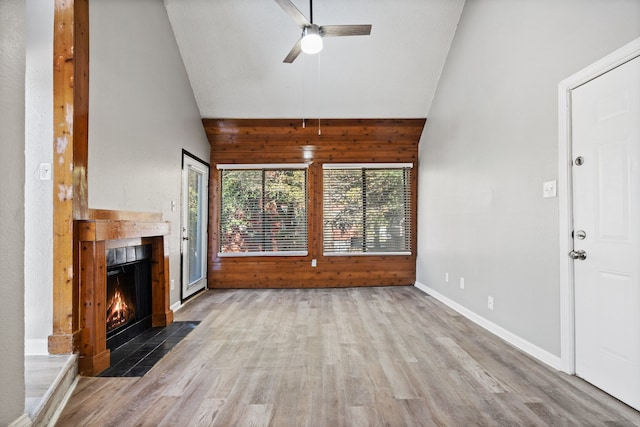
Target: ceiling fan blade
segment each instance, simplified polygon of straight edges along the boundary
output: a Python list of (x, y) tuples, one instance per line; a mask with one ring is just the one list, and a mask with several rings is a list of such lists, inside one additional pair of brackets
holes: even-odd
[(275, 0), (280, 6), (296, 23), (299, 27), (303, 28), (312, 24), (307, 19), (294, 4), (291, 0)]
[(322, 35), (326, 37), (337, 36), (349, 36), (366, 35), (370, 35), (372, 27), (372, 25), (327, 25), (325, 26), (321, 26), (320, 28)]
[(302, 50), (301, 49), (301, 39), (299, 39), (288, 54), (283, 61), (285, 63), (291, 63), (298, 57)]

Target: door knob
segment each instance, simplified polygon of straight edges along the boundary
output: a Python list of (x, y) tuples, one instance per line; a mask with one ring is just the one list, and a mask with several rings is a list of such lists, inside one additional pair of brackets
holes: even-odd
[(585, 260), (587, 257), (587, 255), (585, 251), (583, 250), (572, 250), (569, 254), (570, 257), (575, 260)]

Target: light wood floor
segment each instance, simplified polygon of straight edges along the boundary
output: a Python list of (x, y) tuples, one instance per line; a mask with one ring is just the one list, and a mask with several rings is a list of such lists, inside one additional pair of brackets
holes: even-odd
[(568, 376), (538, 363), (413, 287), (299, 290), (251, 290), (207, 291), (176, 313), (177, 320), (203, 320), (199, 326), (142, 378), (82, 378), (56, 425), (65, 426), (356, 426), (378, 425), (401, 426), (495, 426), (587, 425), (610, 426), (640, 425), (640, 414), (577, 378)]
[[(27, 355), (25, 358), (25, 412), (29, 415), (32, 420), (36, 418), (46, 405), (52, 393), (52, 386), (59, 384), (61, 380), (60, 376), (64, 374), (64, 370), (67, 364), (76, 362), (75, 357), (68, 355)], [(73, 376), (78, 372), (75, 369)], [(60, 401), (54, 401), (55, 405)]]

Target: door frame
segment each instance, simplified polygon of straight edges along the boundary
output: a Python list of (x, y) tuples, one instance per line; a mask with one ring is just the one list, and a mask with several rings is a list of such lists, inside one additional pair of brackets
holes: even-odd
[[(185, 187), (185, 157), (188, 157), (206, 167), (207, 171), (207, 176), (209, 177), (211, 168), (209, 163), (204, 161), (197, 156), (183, 149), (181, 160), (181, 187), (180, 210), (180, 228), (179, 232), (180, 236), (180, 301), (183, 302), (196, 294), (185, 295), (184, 290), (185, 286), (184, 281), (185, 258), (184, 255), (183, 230), (186, 219), (185, 217), (184, 194), (182, 194)], [(210, 198), (209, 180), (205, 183), (207, 197), (205, 209), (206, 213), (204, 220), (205, 222), (203, 242), (207, 249), (207, 254), (204, 260), (205, 279), (204, 289), (208, 288), (207, 287), (209, 248), (208, 238), (209, 234), (209, 220)]]
[(560, 368), (563, 372), (575, 375), (575, 303), (573, 265), (573, 260), (567, 255), (573, 249), (573, 240), (572, 236), (573, 224), (572, 167), (572, 160), (571, 115), (572, 111), (571, 98), (571, 91), (576, 88), (608, 72), (615, 68), (640, 56), (640, 37), (559, 83), (558, 88), (559, 160), (558, 190), (559, 214), (559, 245), (560, 297), (560, 331), (561, 347)]

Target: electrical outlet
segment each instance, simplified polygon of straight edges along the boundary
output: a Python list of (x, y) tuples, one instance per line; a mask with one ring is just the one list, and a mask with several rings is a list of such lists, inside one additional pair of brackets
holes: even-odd
[(312, 259), (311, 264), (312, 267), (317, 267), (317, 261), (316, 259)]
[(175, 283), (174, 279), (171, 279), (170, 284), (170, 289), (173, 290), (175, 289)]
[(493, 310), (494, 306), (494, 301), (492, 296), (488, 296), (488, 308), (491, 310)]
[(461, 277), (460, 280), (460, 288), (463, 289), (465, 288), (465, 283), (464, 278)]
[(445, 282), (448, 283), (449, 281), (449, 274), (447, 271), (445, 274)]

